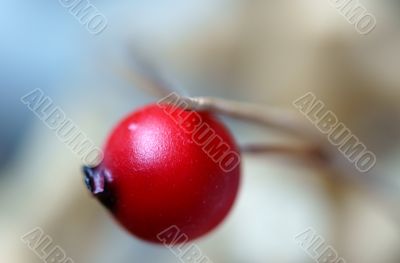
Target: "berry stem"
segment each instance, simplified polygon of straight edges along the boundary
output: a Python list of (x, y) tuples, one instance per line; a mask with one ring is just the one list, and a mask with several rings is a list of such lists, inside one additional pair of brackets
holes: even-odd
[[(211, 97), (181, 97), (191, 109), (199, 111), (207, 111), (228, 116), (233, 118), (255, 123), (266, 127), (275, 129), (290, 135), (297, 137), (307, 144), (303, 149), (286, 146), (244, 146), (243, 151), (249, 153), (289, 153), (298, 156), (313, 157), (308, 159), (310, 165), (316, 169), (321, 170), (330, 182), (342, 187), (349, 187), (349, 185), (363, 192), (367, 192), (378, 205), (385, 209), (388, 215), (400, 223), (400, 211), (398, 203), (398, 196), (397, 189), (395, 189), (375, 175), (369, 174), (363, 174), (348, 166), (348, 160), (343, 158), (338, 150), (328, 143), (321, 133), (299, 114), (293, 111), (267, 106), (234, 101)], [(139, 61), (137, 71), (118, 70), (118, 73), (124, 78), (156, 96), (160, 98), (165, 97), (169, 94), (176, 91), (147, 63), (142, 63), (145, 61)], [(323, 158), (316, 159), (312, 151)]]

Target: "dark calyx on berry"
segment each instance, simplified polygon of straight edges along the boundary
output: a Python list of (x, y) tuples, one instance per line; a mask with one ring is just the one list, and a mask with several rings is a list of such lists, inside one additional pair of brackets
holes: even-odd
[(111, 175), (109, 171), (100, 167), (100, 166), (95, 167), (83, 166), (84, 178), (85, 183), (89, 191), (106, 207), (112, 211), (115, 206), (116, 200), (114, 192), (111, 188), (112, 188), (110, 184), (111, 180)]

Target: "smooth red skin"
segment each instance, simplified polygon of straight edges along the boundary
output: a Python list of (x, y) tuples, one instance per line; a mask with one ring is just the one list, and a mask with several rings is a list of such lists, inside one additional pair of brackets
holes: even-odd
[[(116, 126), (106, 144), (104, 151), (104, 159), (100, 166), (107, 169), (111, 173), (112, 181), (110, 185), (116, 200), (115, 206), (112, 210), (115, 217), (129, 232), (142, 239), (153, 242), (162, 243), (156, 236), (162, 231), (172, 226), (177, 226), (181, 234), (185, 234), (191, 240), (201, 236), (213, 229), (226, 217), (232, 206), (237, 195), (240, 178), (240, 164), (230, 172), (225, 172), (205, 153), (201, 147), (193, 142), (190, 134), (186, 133), (179, 125), (155, 103), (132, 113)], [(222, 123), (206, 112), (198, 112), (203, 120), (230, 146), (231, 150), (239, 152), (234, 140)], [(184, 111), (181, 116), (186, 116), (191, 111)]]

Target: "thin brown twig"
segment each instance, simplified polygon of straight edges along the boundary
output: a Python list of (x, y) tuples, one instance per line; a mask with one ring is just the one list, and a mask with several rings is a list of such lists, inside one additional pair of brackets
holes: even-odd
[(113, 72), (122, 78), (142, 89), (156, 97), (164, 97), (175, 91), (171, 88), (170, 88), (166, 81), (147, 67), (146, 69), (140, 66), (136, 67), (138, 70), (130, 70), (127, 67), (119, 65), (113, 65)]
[(285, 154), (297, 156), (303, 156), (309, 158), (314, 158), (322, 160), (326, 158), (325, 157), (318, 147), (315, 147), (307, 145), (289, 145), (267, 144), (245, 144), (240, 147), (242, 153), (247, 154)]
[[(203, 110), (262, 125), (266, 127), (275, 129), (300, 138), (304, 140), (309, 146), (305, 147), (309, 149), (314, 149), (324, 158), (316, 159), (314, 154), (310, 154), (309, 150), (301, 149), (292, 149), (286, 146), (278, 146), (254, 147), (250, 147), (244, 152), (263, 153), (285, 153), (296, 154), (299, 156), (313, 157), (308, 159), (315, 168), (325, 171), (330, 181), (339, 184), (351, 185), (357, 189), (374, 197), (373, 200), (378, 202), (396, 222), (400, 222), (400, 212), (398, 208), (397, 202), (393, 197), (389, 198), (387, 193), (381, 193), (386, 189), (382, 182), (371, 175), (363, 175), (347, 166), (344, 159), (332, 145), (327, 144), (322, 135), (313, 127), (307, 121), (302, 119), (292, 111), (272, 107), (262, 106), (258, 106), (253, 104), (233, 101), (209, 97), (182, 97), (191, 109), (198, 110)], [(145, 70), (135, 71), (118, 70), (118, 73), (131, 82), (136, 83), (143, 88), (159, 98), (168, 96), (170, 93), (175, 92), (159, 75), (153, 73), (151, 74)]]
[[(196, 110), (205, 110), (219, 114), (222, 114), (233, 118), (255, 123), (274, 129), (279, 130), (291, 135), (303, 137), (312, 142), (320, 141), (320, 135), (312, 127), (309, 123), (305, 121), (293, 111), (286, 110), (281, 108), (256, 105), (252, 103), (245, 103), (211, 97), (181, 97), (187, 103), (189, 108)], [(160, 98), (165, 97), (176, 91), (170, 87), (166, 81), (159, 76), (148, 64), (140, 60), (139, 65), (136, 70), (128, 70), (122, 67), (115, 67), (115, 72), (124, 78)]]
[(205, 110), (225, 115), (233, 118), (255, 123), (274, 129), (282, 131), (288, 134), (305, 138), (313, 142), (320, 137), (311, 127), (311, 126), (292, 111), (281, 109), (275, 107), (261, 106), (253, 104), (234, 101), (211, 97), (188, 97), (183, 98), (188, 104), (191, 109), (198, 110)]

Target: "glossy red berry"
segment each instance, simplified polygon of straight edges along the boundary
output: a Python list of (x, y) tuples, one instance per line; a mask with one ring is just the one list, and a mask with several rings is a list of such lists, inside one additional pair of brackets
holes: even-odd
[(134, 235), (142, 239), (158, 243), (175, 241), (160, 238), (159, 234), (173, 226), (186, 236), (188, 240), (178, 240), (178, 242), (184, 242), (201, 236), (213, 229), (224, 219), (232, 207), (238, 191), (240, 176), (239, 153), (233, 138), (223, 124), (207, 112), (196, 112), (165, 104), (152, 104), (130, 114), (117, 125), (109, 137), (104, 149), (104, 160), (95, 168), (84, 167), (85, 180), (89, 189), (112, 213), (118, 222)]

